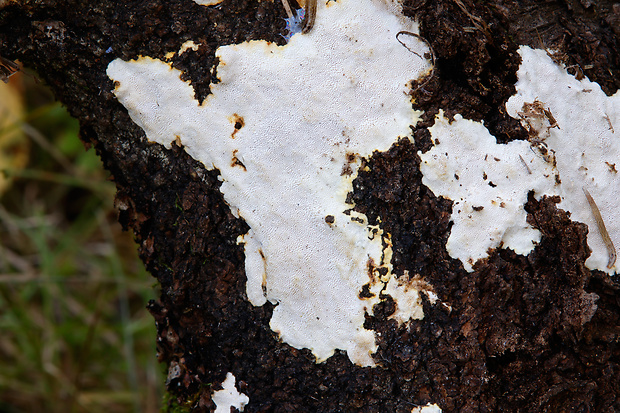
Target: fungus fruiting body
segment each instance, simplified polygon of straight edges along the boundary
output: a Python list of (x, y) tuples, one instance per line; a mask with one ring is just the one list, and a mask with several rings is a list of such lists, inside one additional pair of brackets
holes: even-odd
[[(613, 127), (620, 122), (620, 93), (607, 97), (599, 85), (586, 79), (578, 80), (550, 58), (545, 51), (524, 46), (519, 49), (523, 60), (518, 73), (517, 92), (506, 104), (507, 113), (521, 121), (531, 135), (529, 141), (516, 141), (498, 145), (483, 124), (464, 119), (458, 115), (452, 123), (439, 114), (430, 132), (438, 143), (428, 152), (421, 154), (423, 181), (434, 193), (453, 200), (452, 220), (454, 224), (446, 247), (450, 255), (461, 260), (468, 271), (472, 271), (476, 261), (487, 256), (490, 248), (507, 247), (520, 254), (529, 254), (540, 239), (539, 231), (526, 222), (525, 204), (528, 192), (533, 190), (536, 197), (558, 195), (562, 198), (558, 207), (570, 212), (573, 220), (585, 223), (589, 226), (588, 244), (593, 252), (586, 262), (586, 267), (614, 274), (616, 270), (612, 240), (620, 240), (620, 220), (618, 216), (620, 193), (620, 181), (615, 166), (620, 160), (620, 142)], [(600, 210), (598, 217), (607, 217), (604, 226), (590, 208), (582, 188), (591, 193)]]
[[(410, 127), (418, 122), (408, 94), (411, 81), (422, 79), (433, 67), (422, 57), (429, 48), (415, 35), (399, 40), (398, 33), (416, 33), (416, 24), (402, 15), (397, 3), (390, 0), (343, 0), (320, 3), (312, 32), (292, 34), (284, 47), (258, 40), (217, 49), (219, 83), (210, 85), (212, 93), (199, 105), (192, 88), (169, 63), (146, 56), (130, 61), (117, 59), (109, 64), (107, 74), (115, 83), (115, 95), (150, 141), (169, 147), (175, 140), (207, 168), (220, 171), (221, 191), (233, 214), (246, 221), (250, 230), (237, 240), (245, 249), (246, 295), (253, 305), (275, 304), (270, 326), (290, 346), (310, 349), (320, 363), (339, 349), (345, 350), (352, 363), (374, 367), (375, 333), (364, 328), (365, 317), (382, 297), (391, 295), (397, 307), (391, 316), (399, 325), (424, 316), (419, 294), (423, 289), (433, 304), (439, 300), (421, 275), (393, 277), (391, 259), (391, 235), (378, 226), (373, 226), (346, 201), (363, 158), (387, 149), (400, 138), (410, 137)], [(587, 267), (613, 274), (616, 270), (602, 233), (592, 230), (598, 226), (581, 188), (587, 188), (607, 226), (609, 242), (620, 238), (620, 219), (616, 219), (620, 187), (616, 170), (620, 149), (614, 126), (620, 122), (620, 93), (608, 98), (596, 83), (575, 79), (540, 50), (521, 47), (523, 61), (518, 73), (517, 93), (506, 104), (507, 113), (522, 122), (531, 139), (499, 145), (483, 124), (456, 115), (450, 122), (441, 111), (430, 129), (435, 146), (420, 156), (424, 184), (436, 194), (454, 200), (451, 218), (454, 223), (446, 248), (469, 271), (494, 248), (510, 248), (521, 255), (530, 253), (540, 240), (540, 232), (528, 223), (524, 207), (529, 193), (561, 196), (559, 207), (571, 212), (573, 219), (589, 225), (588, 243), (593, 250)], [(427, 405), (416, 411), (441, 411), (437, 405)], [(187, 42), (178, 54), (196, 45)]]
[[(127, 62), (117, 59), (109, 64), (107, 74), (117, 83), (114, 93), (149, 139), (169, 147), (172, 141), (179, 140), (189, 154), (210, 169), (217, 168), (221, 175), (221, 190), (232, 211), (247, 222), (251, 230), (238, 240), (245, 246), (248, 301), (255, 305), (276, 304), (270, 324), (284, 342), (298, 348), (310, 348), (320, 362), (331, 356), (336, 349), (345, 349), (352, 362), (365, 366), (375, 365), (371, 355), (376, 349), (374, 332), (363, 328), (365, 313), (371, 313), (383, 286), (389, 281), (391, 265), (387, 249), (389, 234), (368, 226), (365, 216), (352, 211), (353, 205), (345, 202), (362, 157), (386, 150), (400, 137), (406, 137), (418, 119), (407, 93), (410, 81), (426, 74), (430, 65), (423, 57), (426, 45), (415, 39), (405, 47), (395, 38), (400, 31), (417, 32), (416, 23), (403, 16), (396, 2), (380, 0), (341, 0), (337, 2), (320, 2), (313, 31), (292, 36), (284, 47), (258, 40), (219, 48), (216, 54), (220, 62), (217, 71), (220, 82), (211, 86), (212, 94), (199, 106), (191, 86), (180, 79), (181, 72), (162, 61), (146, 57)], [(422, 316), (417, 289), (399, 289), (411, 299), (400, 318)], [(371, 298), (359, 298), (363, 286), (377, 280), (371, 287)], [(383, 267), (380, 277), (373, 274)]]
[(207, 6), (212, 6), (220, 4), (223, 0), (194, 0), (194, 2), (200, 5)]
[(458, 114), (451, 123), (440, 113), (430, 130), (433, 137), (440, 143), (424, 154), (420, 154), (423, 183), (436, 194), (453, 200), (452, 219), (454, 223), (446, 247), (451, 256), (460, 259), (469, 272), (477, 260), (487, 256), (489, 249), (503, 245), (523, 255), (532, 251), (540, 237), (539, 233), (526, 222), (527, 214), (523, 208), (530, 190), (534, 190), (538, 193), (553, 190), (555, 170), (533, 151), (527, 141), (514, 141), (506, 145), (499, 145), (483, 124), (465, 119)]
[(437, 404), (433, 404), (429, 403), (428, 404), (424, 406), (414, 407), (411, 412), (412, 413), (441, 413), (442, 411)]
[(215, 413), (229, 413), (233, 407), (242, 413), (245, 407), (249, 402), (248, 396), (242, 393), (239, 393), (235, 385), (236, 379), (232, 373), (228, 372), (225, 379), (221, 385), (223, 390), (218, 390), (213, 393), (212, 398), (213, 401), (216, 405)]
[(597, 229), (597, 223), (581, 188), (586, 188), (596, 201), (611, 240), (620, 240), (620, 221), (619, 217), (620, 181), (615, 165), (620, 161), (620, 138), (613, 126), (620, 124), (620, 91), (608, 97), (598, 84), (586, 78), (579, 80), (553, 61), (544, 50), (535, 50), (522, 45), (520, 51), (523, 61), (518, 73), (517, 92), (506, 104), (507, 112), (518, 119), (518, 113), (525, 103), (539, 100), (558, 125), (549, 129), (543, 142), (553, 154), (561, 183), (556, 188), (562, 200), (558, 207), (570, 212), (572, 220), (585, 223), (589, 229), (587, 242), (592, 252), (586, 263), (586, 267), (613, 274), (618, 270), (615, 262), (609, 267), (609, 253), (601, 234)]

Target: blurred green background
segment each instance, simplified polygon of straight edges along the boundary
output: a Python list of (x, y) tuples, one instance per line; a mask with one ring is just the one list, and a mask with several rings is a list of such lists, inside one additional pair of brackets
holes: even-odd
[(0, 81), (0, 412), (158, 412), (164, 379), (161, 366), (156, 361), (154, 321), (145, 308), (148, 300), (158, 296), (155, 280), (147, 273), (138, 257), (131, 233), (123, 232), (117, 221), (113, 201), (115, 187), (93, 150), (86, 151), (78, 136), (78, 124), (35, 77), (19, 73), (11, 77), (8, 86)]

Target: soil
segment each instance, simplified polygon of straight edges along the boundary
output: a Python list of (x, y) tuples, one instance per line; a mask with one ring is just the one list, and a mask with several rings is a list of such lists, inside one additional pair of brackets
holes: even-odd
[(37, 0), (11, 3), (0, 10), (0, 54), (36, 70), (80, 122), (82, 141), (96, 149), (118, 188), (116, 202), (122, 226), (133, 231), (144, 263), (161, 285), (161, 298), (148, 304), (158, 329), (158, 359), (169, 366), (167, 388), (179, 405), (200, 412), (214, 409), (210, 395), (231, 371), (237, 379), (237, 388), (251, 399), (244, 412), (410, 412), (414, 406), (437, 402), (445, 412), (534, 411), (565, 412), (620, 412), (620, 285), (617, 280), (583, 266), (589, 252), (586, 242), (587, 228), (556, 207), (557, 198), (529, 199), (526, 207), (529, 222), (543, 233), (541, 242), (527, 258), (506, 249), (496, 250), (470, 274), (444, 250), (450, 231), (451, 201), (436, 197), (422, 183), (417, 152), (431, 148), (428, 129), (439, 109), (483, 122), (500, 142), (526, 138), (526, 131), (505, 112), (503, 104), (514, 91), (520, 44), (543, 47), (577, 76), (587, 76), (611, 96), (620, 85), (620, 4), (607, 1), (592, 2), (585, 0), (475, 2), (471, 0), (404, 1), (404, 11), (420, 22), (420, 35), (430, 43), (437, 63), (432, 78), (414, 86), (415, 107), (425, 111), (424, 120), (412, 129), (414, 140), (401, 140), (389, 150), (366, 159), (370, 172), (360, 172), (350, 196), (357, 209), (392, 235), (394, 272), (426, 279), (446, 305), (431, 305), (425, 296), (425, 318), (400, 327), (387, 317), (395, 311), (393, 300), (385, 298), (366, 319), (366, 328), (377, 331), (379, 349), (375, 356), (378, 368), (362, 368), (351, 363), (343, 351), (318, 365), (309, 350), (297, 350), (281, 342), (268, 326), (273, 306), (253, 307), (245, 297), (244, 251), (235, 241), (249, 227), (230, 213), (219, 190), (218, 170), (208, 171), (176, 145), (170, 150), (149, 142), (110, 92), (114, 87), (105, 74), (106, 65), (117, 56), (126, 60), (145, 54), (159, 59), (191, 38), (202, 46), (174, 59), (174, 66), (184, 71), (201, 101), (210, 93), (209, 84), (216, 80), (214, 51), (221, 45), (259, 38), (283, 44), (284, 11), (278, 1), (226, 0), (219, 6), (207, 8), (186, 0), (109, 1)]

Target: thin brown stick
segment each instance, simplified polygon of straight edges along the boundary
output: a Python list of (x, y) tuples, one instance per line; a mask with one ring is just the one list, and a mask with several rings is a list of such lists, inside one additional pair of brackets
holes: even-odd
[(423, 59), (425, 59), (422, 55), (411, 49), (398, 37), (404, 35), (408, 35), (414, 37), (423, 42), (428, 46), (431, 57), (431, 72), (426, 78), (423, 83), (419, 85), (408, 93), (411, 95), (418, 90), (427, 84), (433, 77), (435, 73), (435, 54), (431, 45), (430, 42), (421, 36), (415, 33), (407, 31), (401, 31), (396, 34), (397, 41), (409, 51), (414, 54)]
[(531, 170), (527, 164), (526, 162), (520, 154), (519, 157), (522, 163), (526, 169), (528, 173), (528, 174), (532, 174)]
[(302, 34), (305, 34), (311, 31), (314, 25), (316, 19), (317, 7), (317, 0), (307, 0), (306, 2), (305, 13), (304, 18), (302, 22)]
[(608, 114), (606, 113), (604, 117), (607, 121), (609, 125), (609, 130), (611, 130), (615, 135), (615, 129), (614, 131), (613, 125), (610, 118)]
[(286, 13), (289, 19), (293, 18), (293, 13), (289, 3), (288, 0), (282, 0), (282, 3)]
[(612, 268), (616, 261), (616, 250), (606, 228), (599, 209), (596, 204), (589, 192), (585, 187), (582, 187), (584, 193), (592, 211), (605, 245), (608, 251), (609, 258), (608, 261), (607, 268)]
[(8, 83), (9, 77), (16, 73), (19, 69), (19, 65), (12, 61), (1, 56), (0, 57), (0, 78), (3, 82)]
[(492, 39), (489, 28), (486, 23), (482, 19), (478, 17), (473, 15), (466, 7), (461, 0), (454, 0), (454, 2), (470, 19), (475, 27), (482, 32), (483, 32), (488, 39)]

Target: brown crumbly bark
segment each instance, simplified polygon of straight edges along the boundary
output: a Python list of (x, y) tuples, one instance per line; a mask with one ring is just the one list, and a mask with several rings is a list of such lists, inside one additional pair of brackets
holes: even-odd
[(273, 306), (252, 307), (245, 295), (244, 252), (235, 239), (249, 227), (230, 213), (219, 191), (218, 171), (208, 171), (175, 145), (171, 150), (147, 142), (141, 129), (132, 123), (125, 110), (115, 99), (105, 69), (113, 58), (130, 59), (142, 55), (160, 58), (190, 39), (202, 45), (198, 51), (187, 51), (173, 65), (185, 72), (201, 101), (209, 94), (209, 84), (215, 80), (216, 47), (255, 38), (283, 43), (284, 11), (276, 1), (226, 0), (220, 6), (207, 8), (186, 0), (111, 2), (37, 0), (8, 5), (0, 11), (0, 54), (34, 68), (81, 123), (81, 138), (96, 149), (118, 187), (117, 201), (122, 225), (133, 230), (144, 262), (162, 286), (161, 298), (148, 304), (157, 324), (159, 360), (170, 366), (167, 388), (181, 403), (201, 412), (215, 408), (209, 397), (229, 371), (235, 375), (238, 389), (251, 398), (245, 412), (410, 412), (414, 405), (438, 403), (445, 412), (620, 411), (620, 301), (617, 281), (583, 266), (588, 254), (585, 225), (572, 222), (552, 198), (528, 199), (528, 221), (543, 233), (541, 244), (527, 258), (504, 249), (496, 250), (470, 274), (446, 254), (445, 244), (450, 232), (451, 201), (436, 197), (422, 184), (417, 151), (431, 148), (428, 130), (438, 110), (484, 122), (500, 142), (526, 138), (525, 130), (502, 109), (507, 98), (514, 92), (519, 44), (558, 50), (555, 56), (577, 74), (598, 82), (607, 94), (615, 93), (620, 78), (619, 7), (612, 2), (566, 1), (404, 1), (404, 11), (419, 20), (421, 35), (429, 41), (437, 60), (434, 77), (415, 92), (416, 107), (425, 111), (424, 121), (413, 129), (414, 141), (401, 140), (385, 153), (376, 153), (365, 162), (370, 169), (359, 174), (350, 197), (358, 209), (392, 236), (395, 274), (424, 277), (446, 305), (432, 305), (425, 299), (425, 318), (400, 327), (387, 317), (396, 309), (391, 298), (383, 300), (366, 319), (366, 328), (377, 331), (376, 369), (353, 366), (342, 351), (319, 365), (308, 350), (297, 350), (281, 342), (268, 326)]

